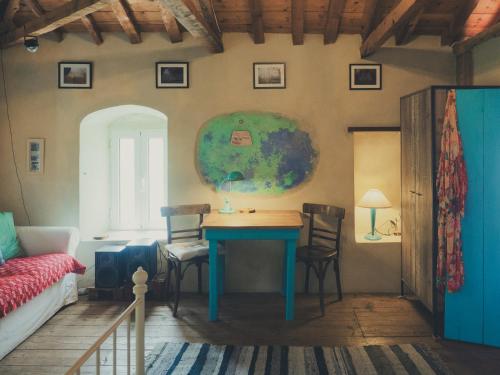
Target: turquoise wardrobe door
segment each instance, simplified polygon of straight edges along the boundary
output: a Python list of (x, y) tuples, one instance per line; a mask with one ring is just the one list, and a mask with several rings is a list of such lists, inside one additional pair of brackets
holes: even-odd
[(447, 293), (445, 297), (445, 338), (476, 343), (483, 343), (483, 188), (484, 141), (483, 134), (484, 90), (457, 90), (457, 105), (459, 129), (462, 137), (468, 180), (468, 192), (466, 200), (465, 215), (462, 224), (463, 255), (465, 267), (465, 278), (464, 285), (461, 290), (455, 293)]
[(484, 152), (484, 169), (485, 173), (484, 190), (484, 343), (489, 345), (500, 346), (500, 217), (500, 98), (500, 89), (485, 90), (484, 140), (485, 145)]

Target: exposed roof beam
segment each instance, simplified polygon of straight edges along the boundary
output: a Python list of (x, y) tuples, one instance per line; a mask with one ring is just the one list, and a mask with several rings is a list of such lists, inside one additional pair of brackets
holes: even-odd
[(327, 16), (324, 33), (324, 43), (327, 44), (334, 43), (337, 39), (339, 33), (340, 27), (340, 23), (342, 15), (345, 5), (345, 0), (329, 0), (329, 4)]
[(305, 0), (292, 0), (291, 9), (292, 23), (291, 21), (292, 36), (292, 40), (294, 45), (302, 45), (304, 42), (304, 20), (305, 20), (304, 16), (305, 8), (304, 4)]
[(463, 37), (464, 28), (469, 18), (478, 4), (479, 4), (480, 0), (462, 0), (462, 3), (449, 26), (449, 29), (443, 34), (442, 39), (442, 45), (450, 45), (459, 40)]
[(169, 38), (172, 43), (177, 43), (182, 41), (183, 37), (176, 19), (170, 11), (165, 5), (165, 4), (160, 1), (158, 2), (160, 9), (162, 19)]
[[(41, 6), (38, 2), (37, 0), (25, 0), (25, 3), (30, 9), (37, 17), (40, 17), (46, 14), (46, 12)], [(63, 31), (60, 29), (55, 29), (54, 32), (60, 42), (63, 40)]]
[(224, 48), (220, 34), (211, 27), (209, 22), (203, 16), (195, 5), (191, 0), (159, 0), (166, 5), (181, 24), (195, 37), (204, 37), (210, 44), (214, 52), (223, 52)]
[(72, 0), (55, 9), (50, 11), (38, 18), (30, 21), (21, 26), (10, 30), (2, 34), (0, 38), (2, 47), (16, 42), (22, 40), (24, 36), (40, 36), (79, 19), (84, 16), (92, 13), (109, 5), (109, 0)]
[(20, 0), (10, 0), (8, 3), (4, 12), (3, 18), (3, 22), (10, 27), (14, 27), (16, 25), (13, 23), (13, 19), (16, 14), (20, 9)]
[(380, 9), (380, 7), (377, 7), (379, 0), (366, 0), (363, 14), (361, 22), (362, 31), (361, 34), (364, 41), (367, 38), (373, 29), (374, 24), (377, 13), (377, 9)]
[(466, 52), (471, 50), (475, 47), (484, 42), (490, 39), (495, 38), (500, 36), (500, 21), (494, 25), (477, 34), (470, 38), (460, 42), (454, 44), (453, 49), (454, 53), (458, 55), (464, 54)]
[(262, 44), (265, 42), (264, 31), (263, 21), (262, 14), (263, 13), (262, 8), (261, 0), (249, 0), (249, 5), (251, 14), (252, 24), (252, 33), (253, 39), (255, 44)]
[(425, 7), (422, 7), (413, 18), (410, 19), (406, 24), (402, 24), (400, 28), (395, 31), (395, 37), (396, 45), (403, 45), (409, 43), (412, 38), (415, 29), (419, 22), (421, 17), (425, 11)]
[(81, 18), (81, 21), (89, 33), (91, 37), (97, 45), (99, 45), (103, 43), (103, 39), (99, 29), (92, 15), (86, 15)]
[(362, 58), (364, 58), (372, 54), (386, 42), (401, 25), (402, 25), (417, 14), (426, 4), (428, 0), (401, 0), (389, 13), (370, 34), (363, 43), (360, 50)]
[(133, 18), (132, 13), (128, 4), (125, 0), (113, 0), (111, 3), (111, 8), (115, 16), (120, 24), (122, 28), (129, 38), (129, 39), (132, 44), (136, 44), (142, 42), (141, 37)]

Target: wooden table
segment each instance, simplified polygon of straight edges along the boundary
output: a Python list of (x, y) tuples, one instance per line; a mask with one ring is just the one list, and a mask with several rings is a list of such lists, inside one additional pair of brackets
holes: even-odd
[(303, 222), (299, 211), (279, 211), (259, 210), (254, 213), (244, 213), (224, 214), (213, 212), (206, 216), (202, 225), (205, 230), (205, 236), (209, 243), (209, 320), (214, 321), (218, 319), (218, 294), (223, 289), (222, 280), (219, 276), (222, 265), (218, 263), (217, 245), (218, 241), (229, 240), (285, 240), (285, 253), (283, 265), (283, 290), (285, 297), (285, 320), (294, 320), (296, 245)]

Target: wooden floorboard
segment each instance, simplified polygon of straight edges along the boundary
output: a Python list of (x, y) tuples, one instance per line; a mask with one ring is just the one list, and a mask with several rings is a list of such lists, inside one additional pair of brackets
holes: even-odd
[[(177, 319), (173, 317), (170, 306), (166, 303), (149, 301), (146, 310), (146, 353), (150, 352), (154, 346), (165, 341), (178, 342), (205, 342), (217, 344), (256, 345), (274, 344), (279, 345), (320, 346), (424, 343), (433, 348), (456, 374), (500, 374), (500, 350), (486, 347), (434, 340), (428, 317), (411, 301), (387, 295), (348, 295), (340, 302), (336, 302), (333, 297), (329, 297), (325, 316), (320, 316), (317, 296), (297, 295), (296, 321), (290, 322), (283, 321), (284, 303), (278, 294), (236, 294), (224, 296), (221, 301), (220, 322), (208, 322), (207, 295), (185, 295), (182, 299)], [(82, 299), (77, 304), (64, 308), (35, 333), (0, 362), (0, 374), (49, 374), (53, 375), (62, 374), (106, 329), (127, 306), (126, 302), (100, 301), (89, 301)], [(111, 339), (102, 345), (101, 356), (102, 374), (112, 373), (112, 352)], [(126, 353), (126, 329), (123, 325), (117, 332), (118, 363), (125, 363)], [(96, 369), (93, 356), (82, 370), (81, 374), (94, 374)], [(126, 367), (120, 366), (117, 373), (126, 373)]]

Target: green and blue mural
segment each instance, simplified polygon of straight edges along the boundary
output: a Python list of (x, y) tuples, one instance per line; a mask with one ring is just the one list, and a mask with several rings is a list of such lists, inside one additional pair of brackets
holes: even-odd
[(239, 112), (216, 117), (208, 121), (199, 132), (196, 152), (199, 172), (205, 182), (214, 185), (216, 189), (222, 188), (227, 174), (232, 171), (241, 171), (246, 179), (232, 184), (232, 191), (251, 193), (262, 193), (279, 194), (296, 187), (306, 181), (313, 173), (318, 157), (318, 153), (314, 148), (309, 134), (299, 128), (297, 122), (286, 117), (273, 113)]

